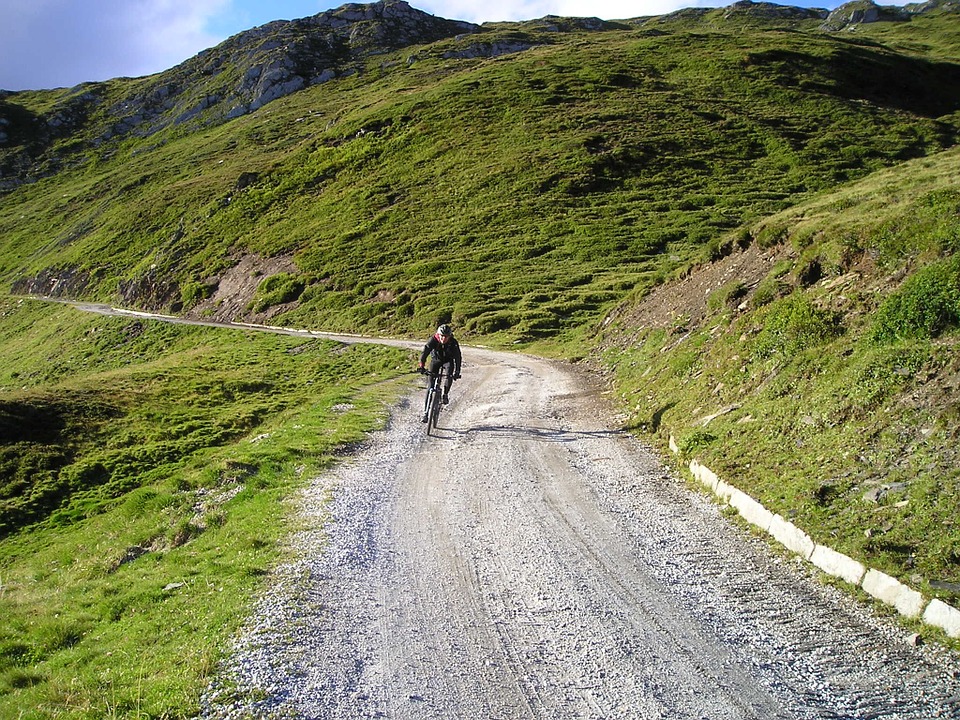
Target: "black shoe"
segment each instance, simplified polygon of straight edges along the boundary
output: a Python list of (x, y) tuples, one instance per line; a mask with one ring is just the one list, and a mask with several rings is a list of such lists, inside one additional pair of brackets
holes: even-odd
[(442, 397), (442, 403), (445, 405), (449, 403), (449, 399), (447, 394), (444, 394)]
[(428, 414), (426, 413), (425, 412), (422, 416), (421, 422), (423, 423), (427, 423), (428, 421)]

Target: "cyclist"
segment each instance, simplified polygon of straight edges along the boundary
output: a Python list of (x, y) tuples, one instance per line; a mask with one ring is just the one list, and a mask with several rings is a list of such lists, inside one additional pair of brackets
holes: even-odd
[[(441, 324), (436, 332), (427, 342), (424, 347), (419, 360), (419, 371), (424, 371), (427, 357), (431, 356), (430, 374), (438, 373), (442, 366), (447, 365), (447, 370), (443, 391), (442, 402), (446, 405), (449, 401), (448, 395), (453, 381), (460, 378), (461, 363), (462, 359), (459, 343), (454, 337), (450, 324)], [(427, 414), (424, 413), (422, 422), (427, 422)]]

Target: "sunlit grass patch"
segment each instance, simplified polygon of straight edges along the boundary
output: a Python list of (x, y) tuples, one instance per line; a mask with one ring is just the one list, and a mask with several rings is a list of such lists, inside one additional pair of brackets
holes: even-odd
[[(338, 452), (383, 423), (387, 403), (403, 389), (403, 373), (411, 360), (402, 350), (228, 330), (168, 326), (151, 321), (96, 317), (64, 307), (4, 300), (2, 356), (20, 358), (5, 367), (9, 381), (28, 377), (30, 384), (0, 392), (0, 409), (33, 408), (62, 420), (49, 431), (36, 423), (30, 443), (16, 440), (25, 425), (7, 424), (2, 439), (7, 457), (48, 457), (51, 447), (61, 454), (45, 474), (28, 473), (33, 492), (7, 490), (0, 558), (0, 713), (28, 717), (189, 716), (196, 711), (199, 693), (282, 550), (282, 539), (291, 526), (289, 499), (293, 491), (334, 460)], [(67, 339), (60, 344), (56, 370), (31, 375), (32, 358), (52, 352), (46, 327), (72, 328)], [(99, 356), (86, 356), (84, 337), (102, 346)]]

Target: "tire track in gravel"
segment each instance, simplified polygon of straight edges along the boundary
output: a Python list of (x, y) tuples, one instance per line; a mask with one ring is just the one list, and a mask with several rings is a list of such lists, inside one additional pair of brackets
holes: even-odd
[(364, 452), (315, 481), (300, 500), (309, 525), (291, 539), (291, 561), (280, 568), (204, 701), (203, 717), (600, 719), (609, 718), (744, 720), (854, 718), (905, 719), (960, 718), (960, 690), (956, 656), (932, 647), (910, 647), (904, 630), (861, 607), (726, 518), (708, 499), (690, 491), (635, 439), (617, 429), (593, 387), (566, 366), (519, 356), (465, 348), (465, 372), (440, 420), (439, 437), (426, 438), (418, 419), (419, 393), (398, 407), (387, 429), (371, 439)]
[[(468, 349), (464, 380), (455, 387), (459, 396), (442, 417), (443, 437), (427, 439), (417, 419), (421, 396), (400, 403), (388, 428), (372, 438), (363, 453), (315, 480), (299, 497), (303, 527), (290, 537), (291, 560), (277, 570), (203, 701), (202, 717), (379, 718), (759, 718), (915, 720), (960, 719), (960, 663), (956, 654), (906, 643), (907, 631), (818, 582), (810, 571), (724, 518), (717, 507), (673, 476), (641, 445), (620, 431), (587, 381), (564, 366), (514, 355)], [(73, 303), (90, 312), (360, 342), (376, 342), (419, 350), (418, 343), (158, 316), (89, 303)]]

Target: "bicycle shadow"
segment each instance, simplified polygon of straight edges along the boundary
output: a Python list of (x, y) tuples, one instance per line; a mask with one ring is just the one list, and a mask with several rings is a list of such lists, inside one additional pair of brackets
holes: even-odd
[(566, 430), (558, 428), (541, 427), (525, 425), (518, 426), (504, 425), (482, 425), (464, 429), (452, 428), (445, 428), (438, 425), (437, 429), (450, 434), (443, 439), (468, 438), (472, 436), (495, 438), (530, 440), (548, 443), (573, 443), (583, 439), (603, 437), (614, 437), (628, 435), (626, 431), (621, 429), (607, 430)]

